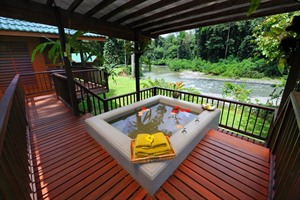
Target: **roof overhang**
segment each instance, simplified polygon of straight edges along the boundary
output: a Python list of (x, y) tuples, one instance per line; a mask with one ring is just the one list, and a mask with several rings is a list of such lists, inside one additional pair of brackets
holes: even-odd
[[(295, 0), (262, 0), (259, 8), (249, 16), (246, 15), (250, 4), (250, 0), (157, 0), (136, 0), (132, 1), (118, 0), (107, 0), (103, 1), (91, 0), (57, 0), (55, 4), (60, 7), (62, 23), (67, 28), (86, 31), (129, 40), (135, 40), (137, 35), (140, 37), (157, 37), (158, 35), (206, 26), (228, 22), (244, 20), (281, 13), (300, 10), (300, 3)], [(57, 25), (53, 7), (53, 0), (1, 0), (0, 5), (0, 16), (13, 18), (52, 25)]]
[[(59, 35), (58, 34), (42, 33), (31, 32), (21, 31), (12, 31), (0, 30), (0, 36), (10, 36), (27, 37), (31, 37), (48, 38), (53, 38), (58, 39), (59, 37)], [(77, 38), (79, 39), (77, 40), (85, 40), (94, 41), (105, 42), (106, 40), (106, 38), (104, 37), (98, 37), (86, 36), (82, 36)]]

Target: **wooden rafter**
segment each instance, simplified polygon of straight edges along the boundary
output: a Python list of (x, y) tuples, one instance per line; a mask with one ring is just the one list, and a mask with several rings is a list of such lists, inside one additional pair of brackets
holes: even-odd
[[(250, 0), (160, 0), (153, 1), (149, 0), (121, 1), (111, 0), (93, 0), (88, 1), (80, 0), (61, 0), (60, 5), (70, 5), (61, 9), (62, 22), (65, 27), (74, 29), (92, 32), (128, 40), (135, 40), (135, 34), (138, 33), (140, 37), (155, 37), (160, 34), (168, 33), (228, 22), (243, 20), (286, 12), (300, 10), (300, 3), (294, 0), (262, 0), (259, 9), (250, 16), (245, 15), (249, 8), (249, 4)], [(53, 9), (51, 5), (52, 0), (39, 1), (33, 0), (22, 1), (16, 0), (0, 0), (0, 16), (8, 17), (46, 24), (53, 25), (57, 25), (53, 13)]]
[[(272, 13), (272, 8), (265, 8), (267, 9), (262, 9), (258, 11), (257, 11), (248, 17), (245, 16), (245, 13), (241, 13), (232, 15), (225, 18), (222, 16), (217, 18), (211, 19), (207, 19), (200, 22), (196, 22), (192, 24), (184, 25), (176, 27), (172, 27), (165, 29), (160, 29), (159, 31), (155, 32), (151, 32), (151, 36), (153, 37), (157, 37), (159, 35), (174, 32), (191, 29), (199, 27), (201, 27), (218, 24), (234, 21), (239, 21), (247, 19), (251, 19), (259, 17), (271, 15)], [(281, 5), (275, 7), (278, 12), (278, 13), (282, 13), (291, 11), (290, 7), (290, 4), (286, 6)], [(293, 6), (293, 11), (296, 11), (300, 9), (300, 4), (295, 3)]]
[(155, 10), (155, 9), (164, 7), (165, 6), (170, 4), (171, 3), (177, 2), (180, 0), (162, 0), (160, 1), (155, 3), (134, 12), (119, 19), (114, 22), (118, 23), (122, 23), (127, 20), (140, 16), (143, 14), (148, 13)]
[(74, 12), (72, 11), (76, 10), (76, 8), (84, 1), (82, 0), (74, 0), (70, 6), (69, 5), (68, 11), (70, 12)]
[(137, 0), (133, 1), (130, 1), (126, 3), (112, 11), (108, 13), (100, 18), (102, 20), (107, 20), (114, 16), (115, 15), (126, 10), (142, 3), (146, 1), (147, 0)]
[(98, 4), (90, 10), (85, 14), (88, 18), (89, 17), (93, 15), (99, 11), (110, 5), (112, 3), (116, 1), (117, 0), (106, 0), (108, 1), (103, 1)]

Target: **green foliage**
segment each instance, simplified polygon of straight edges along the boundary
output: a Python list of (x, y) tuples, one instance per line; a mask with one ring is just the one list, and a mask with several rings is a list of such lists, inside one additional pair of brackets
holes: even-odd
[(144, 88), (157, 87), (166, 88), (174, 90), (190, 92), (196, 94), (200, 94), (200, 93), (196, 88), (192, 87), (184, 87), (185, 84), (182, 82), (171, 83), (166, 81), (164, 78), (160, 79), (151, 80), (150, 78), (146, 80), (146, 82), (141, 83), (141, 86)]
[(256, 11), (260, 4), (260, 0), (251, 0), (249, 9), (247, 13), (247, 16), (251, 15), (252, 13)]
[(121, 63), (120, 56), (121, 52), (119, 51), (122, 49), (117, 39), (113, 38), (108, 38), (106, 42), (105, 41), (104, 50), (104, 55), (106, 62), (106, 63), (111, 64), (117, 64)]
[(249, 97), (252, 91), (252, 89), (247, 90), (246, 88), (246, 84), (234, 84), (229, 82), (225, 82), (223, 86), (222, 92), (223, 98), (228, 97), (232, 97), (234, 100), (242, 102), (249, 102), (250, 104), (250, 97)]
[(175, 71), (190, 70), (202, 72), (207, 73), (205, 74), (220, 75), (232, 78), (262, 78), (265, 76), (263, 68), (266, 64), (263, 59), (253, 60), (255, 59), (245, 59), (241, 61), (231, 58), (227, 59), (223, 59), (216, 63), (207, 62), (207, 61), (200, 59), (189, 60), (181, 59), (166, 60), (166, 63), (171, 70)]
[[(96, 55), (101, 61), (102, 57), (102, 54), (100, 54), (99, 43), (95, 42), (87, 42), (78, 40), (78, 38), (85, 34), (85, 32), (81, 31), (77, 31), (72, 35), (66, 35), (66, 45), (65, 45), (67, 57), (68, 57), (71, 62), (72, 60), (72, 53), (78, 53), (82, 51), (86, 60), (90, 58), (91, 56)], [(48, 59), (53, 60), (53, 64), (55, 64), (56, 63), (58, 59), (63, 57), (63, 54), (61, 44), (59, 38), (58, 40), (54, 40), (47, 38), (46, 39), (47, 41), (36, 46), (32, 53), (31, 57), (31, 61), (33, 61), (37, 53), (42, 53), (46, 50), (48, 50)]]
[(144, 88), (157, 87), (168, 88), (170, 87), (170, 83), (166, 81), (166, 80), (162, 78), (163, 79), (157, 79), (153, 80), (149, 78), (148, 80), (147, 78), (147, 82), (141, 83), (141, 86)]
[(296, 37), (296, 33), (284, 31), (292, 20), (293, 16), (300, 14), (300, 10), (296, 12), (276, 15), (266, 17), (261, 23), (256, 26), (254, 30), (255, 42), (258, 46), (258, 51), (270, 61), (275, 61), (278, 65), (278, 69), (281, 73), (287, 64), (286, 63), (283, 50), (280, 48), (280, 44), (283, 39), (288, 37), (292, 38)]

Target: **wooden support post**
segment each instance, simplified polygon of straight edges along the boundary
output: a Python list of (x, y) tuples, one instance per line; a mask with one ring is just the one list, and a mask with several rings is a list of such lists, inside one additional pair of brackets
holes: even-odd
[(296, 51), (292, 58), (291, 67), (288, 76), (287, 80), (282, 97), (280, 105), (278, 111), (279, 114), (284, 106), (284, 105), (290, 94), (294, 89), (296, 85), (296, 83), (300, 73), (300, 48), (299, 46), (296, 50)]
[(81, 60), (82, 68), (85, 68), (85, 61), (83, 52), (80, 48), (80, 56)]
[(138, 34), (135, 34), (134, 49), (134, 55), (135, 71), (136, 88), (136, 101), (140, 101), (140, 81), (139, 64), (139, 60), (140, 56), (138, 40)]
[(77, 116), (79, 115), (79, 111), (76, 94), (75, 89), (74, 79), (73, 76), (70, 62), (68, 57), (66, 53), (66, 41), (64, 29), (60, 18), (59, 8), (55, 5), (54, 10), (58, 26), (60, 41), (62, 49), (63, 55), (63, 59), (66, 73), (68, 86), (69, 89), (69, 93), (73, 110), (73, 111), (76, 117)]

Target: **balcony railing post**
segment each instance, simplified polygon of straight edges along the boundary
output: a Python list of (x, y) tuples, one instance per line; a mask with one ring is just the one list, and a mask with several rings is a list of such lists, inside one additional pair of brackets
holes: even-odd
[(153, 87), (153, 96), (156, 96), (157, 94), (157, 87)]
[(108, 106), (108, 102), (105, 98), (103, 102), (104, 106), (104, 112), (108, 112), (109, 111)]
[(92, 111), (92, 105), (90, 97), (88, 93), (87, 94), (87, 104), (88, 112), (91, 113)]

